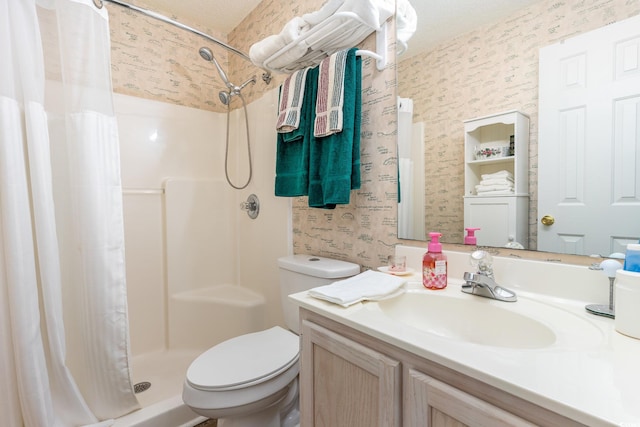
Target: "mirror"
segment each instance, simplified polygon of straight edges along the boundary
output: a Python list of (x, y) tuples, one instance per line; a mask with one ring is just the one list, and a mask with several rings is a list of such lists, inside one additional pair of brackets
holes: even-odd
[[(506, 10), (506, 2), (497, 0), (496, 4), (501, 6), (489, 17), (483, 16), (484, 21), (475, 23), (433, 43), (410, 39), (408, 51), (398, 57), (398, 96), (411, 100), (413, 107), (411, 126), (423, 127), (424, 159), (424, 232), (437, 231), (443, 233), (443, 242), (461, 244), (464, 237), (464, 210), (463, 203), (464, 181), (464, 120), (514, 110), (519, 111), (530, 117), (529, 178), (528, 247), (535, 250), (538, 246), (538, 171), (542, 170), (538, 162), (538, 73), (539, 49), (570, 37), (602, 27), (614, 21), (620, 21), (637, 14), (628, 4), (613, 5), (605, 12), (602, 8), (583, 5), (552, 3), (542, 0), (511, 2), (516, 9)], [(418, 28), (430, 27), (430, 20), (441, 18), (435, 1), (412, 1), (418, 13)], [(423, 240), (422, 229), (416, 235), (409, 232), (417, 227), (406, 225), (411, 212), (420, 212), (414, 207), (404, 210), (399, 204), (398, 239)], [(399, 159), (401, 188), (407, 172), (401, 168), (405, 162), (400, 155), (407, 143), (399, 141)], [(452, 13), (460, 13), (460, 19), (467, 18), (474, 10), (452, 7)], [(414, 132), (401, 130), (403, 120), (399, 114), (399, 140)], [(602, 6), (609, 3), (605, 0), (595, 0)], [(603, 249), (600, 254), (608, 254), (609, 250)]]

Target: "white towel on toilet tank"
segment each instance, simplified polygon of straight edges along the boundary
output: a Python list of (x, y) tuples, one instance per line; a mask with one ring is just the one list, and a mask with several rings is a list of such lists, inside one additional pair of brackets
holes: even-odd
[(401, 289), (406, 282), (403, 278), (378, 272), (368, 270), (353, 277), (332, 283), (332, 284), (314, 288), (309, 291), (309, 295), (319, 299), (322, 299), (346, 307), (355, 303), (366, 300), (380, 300), (393, 295), (402, 291)]

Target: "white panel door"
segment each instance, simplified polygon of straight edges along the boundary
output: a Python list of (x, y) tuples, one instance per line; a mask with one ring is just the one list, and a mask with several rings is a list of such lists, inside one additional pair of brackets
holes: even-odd
[(640, 235), (640, 15), (541, 49), (540, 54), (539, 145), (538, 212), (538, 250), (587, 255), (594, 254), (608, 255), (613, 252), (624, 252), (627, 243), (637, 242)]

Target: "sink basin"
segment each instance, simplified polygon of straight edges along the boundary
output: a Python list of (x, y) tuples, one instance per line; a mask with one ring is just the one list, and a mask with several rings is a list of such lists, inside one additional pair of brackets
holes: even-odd
[[(389, 318), (420, 330), (446, 338), (490, 346), (531, 349), (548, 347), (556, 343), (557, 335), (550, 326), (526, 314), (519, 313), (516, 306), (527, 308), (530, 302), (504, 303), (474, 296), (443, 294), (431, 291), (409, 291), (400, 296), (377, 303), (380, 310)], [(541, 315), (545, 316), (544, 311), (551, 307), (539, 303)], [(553, 313), (561, 318), (563, 313)]]

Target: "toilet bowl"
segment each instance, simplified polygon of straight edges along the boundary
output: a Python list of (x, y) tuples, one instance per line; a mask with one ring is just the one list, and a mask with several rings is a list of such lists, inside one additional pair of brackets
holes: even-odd
[(261, 331), (235, 337), (214, 346), (195, 359), (188, 369), (183, 388), (183, 400), (195, 413), (217, 419), (219, 427), (296, 427), (299, 422), (298, 399), (299, 346), (297, 307), (287, 301), (287, 295), (327, 284), (336, 280), (360, 273), (360, 267), (352, 263), (307, 255), (294, 255), (278, 259), (281, 275), (280, 285), (286, 325), (290, 330), (277, 326)]
[[(196, 359), (188, 369), (183, 390), (183, 400), (198, 413), (211, 418), (246, 417), (263, 411), (272, 406), (283, 404), (291, 388), (297, 389), (296, 381), (298, 373), (299, 337), (291, 332), (277, 326), (267, 330), (235, 337), (211, 348)], [(267, 410), (266, 419), (252, 425), (281, 426), (268, 420), (277, 414), (271, 414)], [(278, 413), (278, 418), (288, 415)]]

